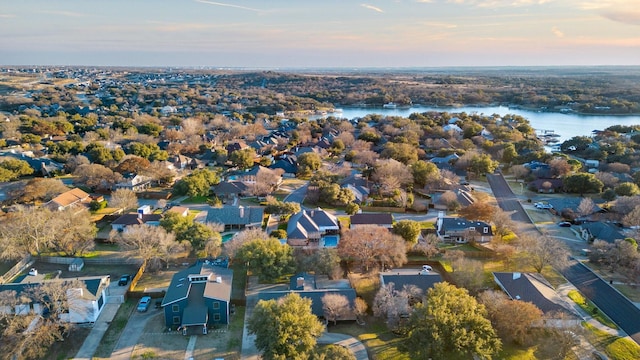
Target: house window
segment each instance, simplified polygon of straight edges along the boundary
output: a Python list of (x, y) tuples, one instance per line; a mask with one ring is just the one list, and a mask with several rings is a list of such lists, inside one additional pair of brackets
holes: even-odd
[(179, 309), (179, 305), (172, 305), (172, 312), (176, 313), (179, 312), (180, 308)]
[(486, 235), (488, 232), (489, 228), (488, 227), (484, 227), (483, 231)]
[(220, 303), (218, 302), (214, 302), (213, 305), (213, 309), (219, 309), (220, 307)]
[(176, 325), (181, 323), (181, 320), (179, 316), (173, 316), (173, 324)]
[(216, 321), (220, 321), (221, 317), (220, 318), (220, 314), (214, 314), (213, 316), (213, 320)]

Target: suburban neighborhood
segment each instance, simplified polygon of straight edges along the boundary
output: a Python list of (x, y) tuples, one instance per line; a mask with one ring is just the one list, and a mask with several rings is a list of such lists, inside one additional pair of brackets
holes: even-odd
[(615, 125), (594, 131), (591, 137), (574, 137), (549, 148), (550, 132), (541, 135), (524, 117), (430, 111), (403, 117), (374, 114), (347, 120), (333, 103), (312, 97), (265, 89), (265, 83), (288, 79), (275, 73), (51, 68), (1, 68), (0, 78), (24, 83), (24, 88), (0, 94), (0, 201), (0, 343), (7, 359), (430, 359), (636, 359), (640, 357), (640, 161), (640, 126)]

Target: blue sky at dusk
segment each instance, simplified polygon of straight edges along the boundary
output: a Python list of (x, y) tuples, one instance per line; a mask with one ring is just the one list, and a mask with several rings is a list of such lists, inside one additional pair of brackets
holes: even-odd
[(203, 66), (276, 68), (299, 67), (420, 67), (459, 66), (598, 65), (640, 65), (640, 0), (374, 0), (364, 1), (336, 0), (246, 0), (230, 1), (186, 0), (114, 0), (104, 1), (82, 0), (0, 0), (0, 63), (7, 65), (111, 65), (134, 66)]

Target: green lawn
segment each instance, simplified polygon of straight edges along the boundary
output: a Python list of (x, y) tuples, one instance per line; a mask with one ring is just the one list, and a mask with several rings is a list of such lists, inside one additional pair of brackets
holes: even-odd
[(209, 199), (209, 197), (205, 196), (193, 196), (187, 198), (180, 202), (183, 204), (202, 204), (207, 203), (207, 202)]
[(591, 343), (600, 350), (604, 349), (604, 352), (613, 360), (633, 360), (640, 359), (640, 346), (634, 342), (625, 338), (618, 337), (596, 328), (590, 324), (584, 322), (583, 326), (588, 331), (587, 335)]
[(230, 266), (233, 271), (233, 276), (232, 287), (231, 300), (233, 300), (244, 303), (245, 299), (245, 292), (247, 280), (247, 272), (246, 268), (244, 264), (238, 263), (234, 263)]
[(613, 329), (617, 329), (618, 328), (615, 323), (611, 320), (590, 301), (584, 297), (581, 293), (576, 290), (572, 290), (568, 293), (568, 297), (594, 318), (602, 324), (609, 327)]

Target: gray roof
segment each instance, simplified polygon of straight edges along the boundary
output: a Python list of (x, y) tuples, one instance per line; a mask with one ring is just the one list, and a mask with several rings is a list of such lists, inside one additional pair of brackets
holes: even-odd
[[(233, 270), (216, 266), (199, 261), (199, 262), (188, 268), (176, 273), (173, 277), (162, 302), (162, 307), (188, 297), (190, 305), (194, 301), (201, 301), (204, 297), (208, 298), (228, 302), (230, 301), (233, 275)], [(189, 279), (189, 275), (205, 275), (209, 276), (209, 280), (204, 283), (190, 283)], [(221, 277), (221, 282), (216, 281), (217, 277)]]
[(211, 223), (220, 223), (226, 225), (240, 225), (259, 224), (262, 222), (264, 211), (262, 207), (224, 206), (220, 208), (211, 207), (208, 211), (206, 222)]
[(511, 299), (520, 300), (533, 303), (535, 305), (546, 314), (552, 312), (561, 312), (574, 314), (567, 303), (562, 300), (562, 299), (544, 277), (540, 274), (528, 273), (494, 272), (494, 279), (503, 290)]
[[(444, 235), (448, 231), (461, 231), (470, 228), (474, 228), (478, 233), (491, 236), (493, 235), (491, 225), (485, 222), (481, 221), (470, 221), (463, 218), (443, 218), (442, 225), (439, 235)], [(488, 228), (488, 232), (484, 233), (484, 228)]]
[(611, 243), (615, 242), (615, 240), (623, 239), (626, 237), (613, 225), (608, 223), (598, 222), (586, 222), (580, 225), (582, 228), (588, 230), (591, 235), (596, 239), (605, 241)]
[(402, 290), (403, 286), (408, 285), (414, 285), (418, 287), (424, 295), (428, 289), (433, 287), (435, 284), (443, 281), (442, 277), (438, 273), (420, 274), (398, 274), (390, 272), (380, 274), (382, 285), (385, 285), (390, 283), (394, 283), (395, 289)]
[(339, 225), (336, 217), (319, 208), (312, 210), (303, 210), (291, 216), (288, 223), (287, 230), (287, 237), (293, 239), (303, 239), (316, 238), (320, 236), (320, 227), (338, 227)]
[(224, 181), (213, 187), (213, 192), (217, 195), (240, 194), (244, 192), (248, 189), (247, 185), (239, 181)]
[(393, 218), (392, 214), (388, 213), (362, 213), (356, 214), (351, 216), (350, 219), (351, 225), (388, 225), (393, 224)]
[[(159, 214), (146, 214), (128, 213), (130, 214), (125, 214), (119, 217), (119, 218), (112, 222), (112, 224), (121, 225), (138, 225), (143, 224), (147, 222), (154, 221), (160, 221), (163, 215)], [(138, 216), (141, 215), (141, 217)]]
[[(563, 197), (559, 198), (548, 199), (548, 203), (551, 204), (556, 211), (560, 212), (564, 209), (570, 209), (575, 212), (578, 208), (583, 198), (579, 197)], [(593, 213), (604, 211), (601, 207), (594, 203)]]

